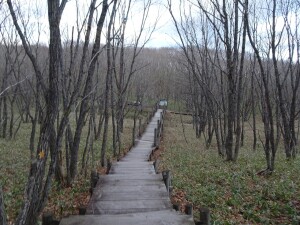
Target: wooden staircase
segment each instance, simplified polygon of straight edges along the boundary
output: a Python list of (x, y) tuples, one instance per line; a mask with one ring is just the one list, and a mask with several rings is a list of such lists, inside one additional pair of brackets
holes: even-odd
[(141, 138), (137, 140), (135, 145), (125, 157), (120, 161), (113, 164), (108, 175), (101, 176), (94, 190), (85, 215), (70, 216), (61, 220), (60, 225), (81, 225), (85, 224), (104, 225), (116, 225), (120, 224), (125, 225), (195, 225), (192, 215), (185, 215), (172, 209), (172, 205), (170, 201), (169, 194), (164, 181), (162, 175), (156, 173), (153, 163), (148, 161), (150, 155), (153, 150), (159, 143), (159, 138), (163, 125), (162, 109), (158, 109), (145, 131)]

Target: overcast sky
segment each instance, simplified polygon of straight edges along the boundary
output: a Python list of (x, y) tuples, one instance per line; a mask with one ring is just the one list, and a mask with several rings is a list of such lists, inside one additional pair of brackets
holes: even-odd
[[(27, 24), (26, 32), (29, 38), (30, 42), (35, 43), (39, 39), (40, 42), (48, 43), (49, 31), (47, 13), (47, 0), (16, 0), (15, 3), (19, 2), (20, 7), (18, 10), (17, 5), (14, 5), (14, 9), (22, 12), (23, 18), (22, 20)], [(166, 6), (167, 0), (152, 0), (153, 4), (150, 8), (149, 16), (145, 27), (151, 29), (158, 17), (158, 22), (149, 42), (146, 46), (155, 48), (176, 46), (176, 39), (178, 40), (169, 12)], [(61, 24), (60, 24), (63, 41), (71, 38), (72, 28), (74, 26), (76, 31), (76, 25), (77, 11), (78, 11), (80, 20), (83, 21), (83, 19), (86, 15), (88, 11), (90, 0), (68, 0), (62, 16)], [(144, 0), (132, 0), (133, 2), (127, 21), (125, 36), (125, 42), (130, 43), (139, 29), (139, 25), (141, 21), (142, 9)], [(6, 3), (2, 5), (7, 12), (1, 11), (0, 19), (3, 18), (10, 18)], [(14, 26), (10, 21), (4, 26), (9, 27)], [(102, 8), (101, 4), (97, 13), (99, 17)], [(94, 32), (96, 28), (96, 18), (94, 24)], [(105, 36), (103, 36), (103, 37), (101, 42), (105, 42)], [(128, 0), (122, 0), (122, 2), (128, 3)], [(100, 4), (102, 0), (99, 0), (97, 4)], [(103, 30), (103, 35), (105, 34), (106, 30)], [(20, 16), (19, 18), (18, 16), (20, 24), (21, 24)], [(76, 6), (78, 4), (79, 11)], [(109, 17), (107, 14), (107, 21)]]
[[(150, 40), (146, 46), (149, 47), (156, 47), (154, 48), (176, 46), (176, 41), (177, 36), (172, 23), (171, 17), (168, 10), (165, 5), (167, 0), (156, 0), (156, 2), (151, 6), (148, 20), (147, 25), (148, 29), (152, 27), (158, 17), (158, 22), (155, 30), (152, 35)], [(61, 24), (62, 36), (66, 39), (71, 36), (71, 32), (72, 26), (76, 26), (76, 19), (77, 15), (76, 11), (76, 0), (69, 0), (63, 13)], [(129, 17), (127, 22), (126, 31), (126, 41), (131, 42), (130, 38), (134, 38), (134, 36), (138, 29), (141, 16), (142, 0), (133, 0), (134, 4), (132, 6)], [(28, 7), (34, 10), (39, 11), (39, 18), (34, 21), (39, 22), (42, 26), (43, 32), (40, 34), (42, 35), (41, 39), (43, 40), (47, 39), (48, 22), (47, 19), (47, 6), (45, 0), (41, 1), (37, 0), (30, 0), (26, 2)], [(79, 16), (82, 18), (86, 15), (90, 1), (77, 0), (77, 2), (80, 6)], [(35, 10), (32, 7), (33, 5), (38, 5)], [(99, 15), (100, 11), (101, 7), (99, 7)]]

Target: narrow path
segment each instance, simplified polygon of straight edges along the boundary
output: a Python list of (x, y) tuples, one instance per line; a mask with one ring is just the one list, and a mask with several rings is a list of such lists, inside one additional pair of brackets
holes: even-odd
[(172, 206), (161, 174), (156, 174), (154, 169), (153, 162), (147, 162), (153, 148), (154, 138), (154, 130), (157, 126), (157, 120), (159, 120), (162, 110), (158, 110), (147, 127), (141, 138), (137, 141), (135, 146), (131, 150), (122, 160), (114, 164), (111, 169), (109, 175), (101, 176), (93, 193), (92, 197), (88, 206), (86, 215), (82, 216), (72, 216), (61, 220), (61, 225), (80, 225), (84, 224), (105, 225), (117, 225), (119, 224), (126, 225), (194, 225), (192, 216), (182, 214), (172, 209)]

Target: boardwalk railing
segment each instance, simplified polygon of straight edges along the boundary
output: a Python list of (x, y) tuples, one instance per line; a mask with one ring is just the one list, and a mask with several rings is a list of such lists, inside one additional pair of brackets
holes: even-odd
[(166, 110), (164, 109), (160, 114), (160, 118), (161, 119), (157, 120), (157, 128), (154, 129), (154, 140), (153, 147), (159, 148), (160, 142), (161, 137), (162, 137), (164, 125), (164, 119)]

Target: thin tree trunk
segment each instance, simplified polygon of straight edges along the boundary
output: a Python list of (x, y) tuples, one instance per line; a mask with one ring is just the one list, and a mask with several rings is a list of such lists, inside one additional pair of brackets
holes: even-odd
[(91, 60), (85, 85), (83, 94), (84, 98), (81, 102), (79, 117), (78, 117), (76, 129), (72, 149), (71, 147), (70, 168), (70, 177), (72, 182), (77, 174), (77, 167), (78, 157), (79, 145), (81, 137), (82, 129), (84, 125), (85, 117), (88, 111), (88, 103), (91, 98), (87, 96), (89, 96), (92, 90), (93, 80), (96, 63), (99, 55), (100, 45), (100, 41), (101, 35), (109, 5), (107, 0), (102, 1), (102, 10), (97, 26), (96, 36), (92, 52)]
[(255, 152), (256, 148), (257, 142), (256, 123), (256, 107), (254, 93), (254, 74), (252, 74), (251, 79), (251, 97), (252, 113), (252, 122), (253, 138), (253, 143), (252, 148)]
[[(242, 132), (241, 125), (241, 118), (244, 114), (242, 109), (241, 111), (242, 99), (243, 99), (242, 90), (243, 79), (244, 73), (243, 75), (244, 69), (244, 59), (245, 53), (246, 37), (247, 33), (246, 32), (246, 26), (245, 22), (246, 20), (244, 19), (243, 27), (242, 42), (242, 50), (241, 55), (239, 72), (238, 77), (237, 97), (237, 108), (236, 117), (237, 115), (236, 122), (236, 127), (237, 125), (236, 134), (236, 139), (234, 155), (234, 161), (236, 161), (238, 157), (239, 150), (241, 143), (241, 136)], [(238, 25), (238, 13), (236, 12), (236, 22), (235, 26), (237, 27)], [(235, 7), (235, 9), (237, 12), (238, 8), (238, 1), (236, 0)], [(243, 123), (243, 119), (242, 117), (242, 121)], [(236, 32), (238, 32), (237, 29)]]
[(0, 184), (0, 224), (3, 225), (7, 225), (6, 216), (4, 204), (4, 200), (3, 195), (2, 187)]
[(118, 1), (114, 0), (114, 3), (110, 20), (108, 27), (107, 42), (106, 52), (107, 54), (107, 69), (106, 80), (105, 91), (105, 95), (104, 122), (104, 127), (102, 144), (101, 149), (101, 166), (104, 167), (105, 165), (105, 159), (107, 144), (108, 131), (109, 115), (109, 100), (112, 75), (113, 70), (112, 66), (111, 55), (112, 54), (114, 53), (111, 51), (112, 46), (111, 45), (111, 41), (112, 28), (115, 12), (116, 14), (116, 8), (117, 2)]
[[(25, 190), (24, 198), (25, 200), (17, 219), (16, 224), (32, 224), (32, 225), (36, 224), (38, 216), (43, 209), (47, 200), (50, 189), (55, 168), (57, 153), (55, 147), (56, 138), (54, 126), (58, 111), (58, 107), (59, 93), (58, 89), (59, 65), (61, 53), (60, 31), (59, 26), (61, 16), (67, 0), (59, 1), (48, 1), (48, 17), (50, 29), (49, 64), (49, 86), (47, 89), (42, 80), (41, 71), (34, 56), (31, 51), (24, 35), (18, 23), (12, 4), (11, 0), (6, 0), (15, 26), (22, 41), (23, 46), (35, 70), (36, 77), (41, 86), (46, 102), (46, 114), (45, 119), (42, 124), (36, 158), (31, 164), (30, 172)], [(51, 159), (47, 176), (45, 177), (47, 161), (50, 152)]]
[(8, 119), (7, 101), (7, 97), (5, 95), (2, 100), (3, 104), (3, 108), (2, 121), (2, 138), (6, 138), (7, 127)]

